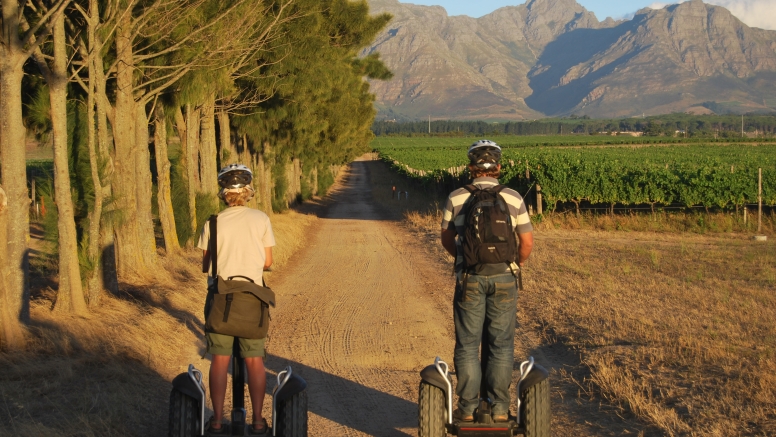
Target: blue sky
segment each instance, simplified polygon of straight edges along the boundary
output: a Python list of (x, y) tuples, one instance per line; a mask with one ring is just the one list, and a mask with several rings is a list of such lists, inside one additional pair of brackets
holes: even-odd
[[(748, 25), (768, 29), (776, 29), (776, 0), (703, 0), (707, 3), (719, 5), (727, 8), (736, 16)], [(595, 13), (598, 19), (602, 20), (610, 16), (616, 19), (625, 18), (630, 18), (634, 12), (645, 7), (661, 8), (668, 4), (678, 3), (685, 0), (577, 0), (577, 2), (589, 10)], [(439, 5), (445, 7), (449, 15), (466, 15), (477, 17), (488, 14), (494, 10), (504, 6), (524, 4), (527, 0), (400, 0), (401, 2), (428, 5)]]

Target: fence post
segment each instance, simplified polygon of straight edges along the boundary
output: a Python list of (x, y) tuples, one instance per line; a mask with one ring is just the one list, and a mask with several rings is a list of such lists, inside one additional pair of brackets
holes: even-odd
[(537, 184), (536, 187), (536, 206), (537, 214), (541, 215), (543, 213), (542, 208), (542, 201), (541, 186)]
[(762, 168), (759, 168), (758, 171), (758, 231), (758, 235), (762, 235)]

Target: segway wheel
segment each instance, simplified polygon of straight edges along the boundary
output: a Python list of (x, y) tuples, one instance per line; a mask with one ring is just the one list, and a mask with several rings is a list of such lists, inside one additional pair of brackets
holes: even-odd
[(168, 437), (189, 437), (200, 436), (200, 432), (199, 405), (195, 399), (173, 388), (170, 397), (169, 423)]
[(418, 403), (419, 409), (419, 429), (418, 433), (419, 437), (443, 437), (447, 435), (445, 424), (447, 417), (447, 410), (445, 404), (445, 399), (444, 392), (439, 388), (421, 381), (419, 389), (419, 399)]
[(525, 393), (524, 398), (524, 408), (522, 414), (525, 426), (525, 437), (550, 437), (550, 422), (551, 418), (550, 403), (549, 380), (546, 379), (531, 387)]
[(278, 402), (276, 418), (277, 423), (272, 425), (276, 431), (276, 436), (281, 437), (307, 437), (308, 433), (308, 418), (307, 414), (308, 408), (308, 400), (306, 391), (302, 391), (283, 401)]

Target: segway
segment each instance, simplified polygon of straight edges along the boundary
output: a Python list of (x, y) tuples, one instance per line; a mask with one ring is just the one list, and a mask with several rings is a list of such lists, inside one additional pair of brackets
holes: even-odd
[(507, 422), (494, 422), (491, 416), (490, 401), (487, 397), (487, 387), (485, 381), (485, 369), (487, 365), (488, 342), (483, 338), (481, 357), (482, 379), (479, 404), (475, 412), (473, 422), (456, 421), (453, 417), (453, 386), (448, 364), (436, 357), (434, 364), (426, 367), (420, 372), (421, 380), (419, 390), (419, 437), (443, 437), (449, 433), (461, 437), (510, 437), (520, 434), (530, 437), (550, 437), (550, 412), (549, 373), (531, 357), (520, 365), (520, 376), (516, 388), (517, 416), (509, 416)]
[[(207, 425), (205, 415), (206, 393), (202, 372), (190, 364), (187, 372), (174, 377), (170, 398), (169, 425), (168, 437), (196, 437), (207, 436)], [(298, 375), (293, 373), (290, 366), (277, 374), (277, 385), (273, 391), (271, 430), (267, 430), (266, 436), (281, 437), (307, 437), (307, 404), (306, 381)], [(233, 405), (231, 415), (231, 423), (227, 425), (227, 433), (218, 435), (245, 436), (252, 425), (246, 423), (246, 413), (244, 401), (246, 378), (246, 370), (244, 360), (240, 357), (237, 339), (235, 339), (232, 362), (232, 383)]]

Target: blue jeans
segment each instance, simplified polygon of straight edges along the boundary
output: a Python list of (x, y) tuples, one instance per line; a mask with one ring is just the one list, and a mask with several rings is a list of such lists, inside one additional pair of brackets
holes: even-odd
[(459, 408), (467, 415), (473, 413), (479, 403), (482, 372), (479, 357), (479, 347), (483, 338), (483, 329), (489, 346), (485, 376), (487, 388), (487, 396), (492, 402), (492, 415), (508, 414), (510, 403), (510, 395), (509, 388), (512, 377), (514, 358), (514, 339), (516, 320), (517, 289), (514, 276), (510, 273), (489, 276), (469, 275), (465, 290), (461, 290), (461, 284), (456, 287), (454, 306), (454, 319), (456, 335), (456, 343), (454, 353), (454, 362), (457, 378), (456, 392), (459, 397)]

